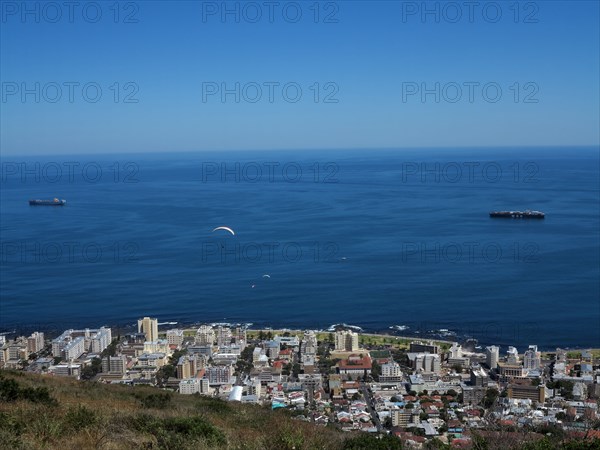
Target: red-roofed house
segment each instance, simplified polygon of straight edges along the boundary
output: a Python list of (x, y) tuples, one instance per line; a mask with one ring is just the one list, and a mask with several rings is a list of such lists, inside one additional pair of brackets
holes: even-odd
[(281, 350), (279, 353), (279, 358), (284, 360), (288, 362), (291, 361), (292, 355), (292, 349), (288, 348), (287, 349)]
[(339, 373), (346, 376), (351, 379), (355, 379), (369, 375), (371, 373), (372, 365), (371, 357), (367, 354), (362, 356), (354, 354), (345, 359), (339, 362), (338, 365)]
[(288, 364), (286, 361), (280, 360), (276, 360), (272, 362), (272, 367), (276, 368), (281, 369)]

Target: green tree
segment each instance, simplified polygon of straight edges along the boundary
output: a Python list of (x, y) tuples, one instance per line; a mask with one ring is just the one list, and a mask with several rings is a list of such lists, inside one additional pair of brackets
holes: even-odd
[(301, 371), (301, 367), (299, 363), (294, 363), (292, 366), (292, 374), (294, 378), (297, 378)]
[(486, 392), (484, 398), (482, 402), (484, 407), (489, 408), (494, 405), (498, 397), (499, 397), (499, 393), (497, 389), (493, 388), (489, 388)]
[(440, 439), (437, 438), (433, 438), (433, 439), (426, 442), (425, 445), (425, 449), (430, 450), (450, 450), (452, 449), (451, 445), (443, 443)]
[(81, 373), (81, 380), (89, 380), (93, 378), (100, 372), (102, 367), (101, 364), (101, 359), (96, 357), (97, 358), (93, 358), (90, 365), (84, 367)]
[(112, 341), (107, 347), (106, 349), (101, 352), (101, 357), (112, 356), (116, 356), (117, 347), (118, 347), (119, 340), (120, 339), (116, 338), (112, 340)]
[(463, 367), (459, 364), (455, 364), (451, 366), (453, 370), (457, 373), (462, 373)]
[(371, 371), (371, 376), (374, 378), (372, 379), (378, 380), (381, 374), (381, 367), (377, 361), (373, 359)]
[(411, 427), (411, 432), (416, 436), (425, 436), (425, 430), (422, 428), (413, 427), (412, 429)]

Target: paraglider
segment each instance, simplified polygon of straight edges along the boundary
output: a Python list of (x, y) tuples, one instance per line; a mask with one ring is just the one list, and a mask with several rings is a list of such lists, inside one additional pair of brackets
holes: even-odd
[(214, 232), (218, 230), (223, 230), (227, 231), (233, 235), (235, 235), (235, 234), (234, 230), (228, 227), (224, 226), (219, 226), (221, 227), (217, 227), (212, 230)]
[(269, 274), (265, 274), (261, 277), (266, 278), (271, 278)]

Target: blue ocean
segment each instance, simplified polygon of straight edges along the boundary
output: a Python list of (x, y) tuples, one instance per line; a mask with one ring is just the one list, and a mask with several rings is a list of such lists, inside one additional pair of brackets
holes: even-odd
[[(452, 149), (222, 152), (42, 157), (2, 157), (1, 183), (0, 331), (129, 325), (141, 316), (156, 316), (160, 322), (226, 322), (290, 328), (325, 328), (341, 322), (372, 331), (397, 331), (402, 335), (475, 338), (482, 344), (553, 347), (600, 347), (600, 188), (598, 148), (566, 148)], [(490, 218), (489, 211), (530, 209), (545, 212), (544, 220)], [(56, 198), (68, 200), (66, 206), (30, 206), (27, 200)]]

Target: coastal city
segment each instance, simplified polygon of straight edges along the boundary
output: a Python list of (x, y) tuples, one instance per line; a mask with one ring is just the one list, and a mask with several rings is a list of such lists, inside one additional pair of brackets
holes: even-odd
[[(396, 436), (405, 448), (430, 448), (433, 443), (458, 448), (469, 448), (479, 436), (501, 432), (508, 441), (513, 435), (534, 437), (557, 433), (592, 442), (600, 438), (600, 351), (591, 349), (542, 351), (534, 344), (525, 348), (489, 346), (476, 350), (464, 348), (459, 342), (418, 339), (391, 335), (361, 333), (340, 325), (331, 330), (256, 330), (228, 324), (206, 324), (191, 328), (169, 328), (151, 316), (138, 319), (137, 328), (121, 335), (106, 327), (66, 330), (56, 338), (37, 331), (28, 336), (0, 335), (0, 372), (23, 371), (51, 377), (67, 377), (85, 382), (153, 387), (176, 395), (212, 397), (231, 404), (242, 403), (256, 404), (274, 410), (287, 410), (293, 419), (354, 433)], [(537, 433), (517, 433), (531, 430)]]

